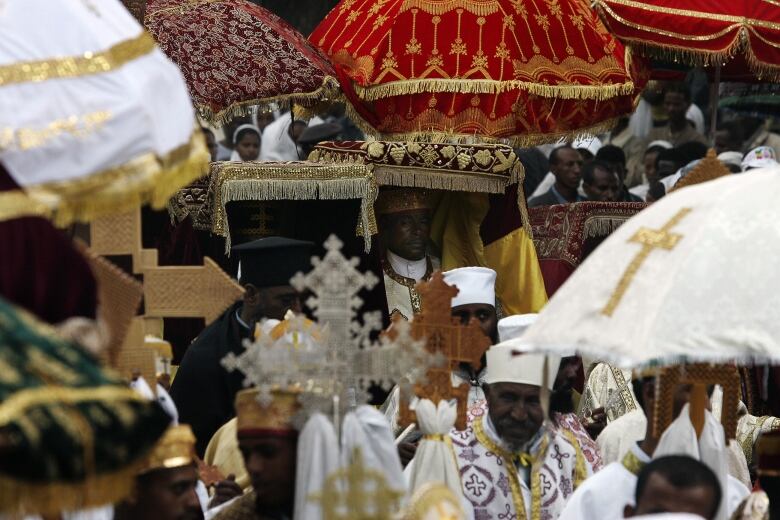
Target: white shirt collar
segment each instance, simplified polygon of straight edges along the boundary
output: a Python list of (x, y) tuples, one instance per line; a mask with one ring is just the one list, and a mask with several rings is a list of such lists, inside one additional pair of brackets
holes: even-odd
[(387, 252), (387, 258), (394, 272), (401, 276), (412, 279), (418, 282), (423, 279), (427, 271), (427, 256), (419, 260), (408, 260), (397, 255), (388, 249)]

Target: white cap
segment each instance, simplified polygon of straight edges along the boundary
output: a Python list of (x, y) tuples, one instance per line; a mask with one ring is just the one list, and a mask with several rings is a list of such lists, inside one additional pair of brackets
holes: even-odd
[(647, 145), (646, 149), (648, 149), (654, 147), (660, 147), (665, 149), (669, 149), (673, 148), (673, 144), (668, 141), (664, 140), (654, 140)]
[(739, 152), (735, 151), (728, 151), (720, 153), (716, 158), (721, 162), (726, 165), (732, 165), (737, 167), (741, 169), (743, 158), (743, 154)]
[(595, 156), (602, 147), (602, 141), (598, 137), (592, 136), (581, 136), (574, 140), (571, 146), (576, 149), (583, 148), (587, 149), (591, 154)]
[[(486, 353), (487, 369), (485, 380), (487, 384), (500, 383), (518, 383), (532, 385), (541, 387), (546, 384), (547, 389), (552, 390), (560, 364), (560, 358), (536, 353), (524, 353), (508, 343), (500, 343), (491, 347)], [(544, 370), (545, 358), (548, 358), (546, 380)]]
[(451, 307), (453, 308), (461, 305), (472, 304), (487, 304), (495, 307), (495, 286), (497, 273), (494, 270), (483, 267), (464, 267), (451, 270), (443, 273), (444, 281), (449, 285), (457, 287), (459, 291), (457, 295), (452, 299)]
[(750, 151), (745, 157), (742, 163), (742, 168), (744, 172), (750, 169), (767, 167), (777, 165), (777, 159), (773, 148), (766, 146), (760, 146)]
[(503, 318), (497, 323), (499, 342), (503, 342), (512, 339), (519, 338), (536, 320), (539, 314), (531, 313), (530, 314), (514, 315)]

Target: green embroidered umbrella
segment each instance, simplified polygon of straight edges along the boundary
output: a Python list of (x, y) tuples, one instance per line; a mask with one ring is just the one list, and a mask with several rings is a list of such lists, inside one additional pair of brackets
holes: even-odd
[(135, 475), (150, 450), (167, 427), (170, 419), (155, 402), (147, 401), (129, 387), (116, 375), (102, 369), (95, 358), (79, 347), (59, 338), (54, 329), (38, 321), (29, 314), (0, 299), (0, 514), (56, 514), (64, 510), (74, 510), (119, 501), (130, 493)]

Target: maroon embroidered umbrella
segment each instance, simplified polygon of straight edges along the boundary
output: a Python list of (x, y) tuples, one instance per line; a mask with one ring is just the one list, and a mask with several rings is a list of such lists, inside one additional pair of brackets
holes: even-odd
[(246, 108), (275, 102), (283, 106), (295, 103), (305, 106), (311, 106), (337, 96), (338, 86), (332, 67), (326, 58), (298, 32), (286, 22), (265, 9), (245, 0), (148, 0), (144, 23), (156, 39), (160, 47), (181, 69), (197, 108), (204, 117), (214, 122), (220, 122), (234, 115), (244, 113)]

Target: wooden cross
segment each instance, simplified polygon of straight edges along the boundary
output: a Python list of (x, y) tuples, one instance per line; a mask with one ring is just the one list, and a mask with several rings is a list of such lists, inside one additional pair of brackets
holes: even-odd
[(683, 238), (683, 234), (673, 233), (669, 231), (674, 227), (690, 212), (691, 208), (682, 208), (663, 226), (658, 230), (642, 227), (627, 241), (643, 245), (640, 250), (632, 260), (626, 269), (607, 303), (601, 311), (605, 316), (612, 316), (632, 282), (634, 277), (651, 253), (658, 248), (669, 251), (675, 248), (679, 241)]
[[(465, 429), (467, 418), (469, 384), (463, 383), (456, 387), (452, 387), (451, 374), (462, 363), (468, 363), (475, 367), (479, 366), (482, 357), (491, 344), (477, 323), (472, 322), (465, 326), (461, 325), (458, 319), (451, 316), (451, 299), (459, 293), (458, 289), (445, 283), (441, 271), (436, 271), (428, 282), (419, 282), (416, 287), (423, 301), (422, 312), (415, 315), (411, 323), (412, 335), (415, 339), (425, 338), (427, 350), (433, 355), (439, 353), (447, 359), (446, 366), (428, 369), (427, 383), (414, 385), (416, 397), (429, 399), (435, 404), (442, 400), (457, 399), (458, 414), (455, 427), (459, 429)], [(403, 428), (416, 421), (414, 411), (409, 409), (408, 400), (402, 396), (399, 409), (399, 425)]]
[[(158, 266), (157, 249), (143, 249), (141, 238), (141, 207), (133, 211), (97, 219), (91, 224), (90, 251), (100, 255), (130, 255), (132, 259), (132, 272), (144, 276), (143, 291), (145, 315), (134, 320), (124, 340), (121, 352), (112, 354), (117, 363), (113, 366), (126, 378), (131, 378), (140, 373), (146, 378), (154, 374), (155, 350), (145, 345), (145, 335), (152, 334), (162, 337), (162, 317), (202, 317), (209, 323), (217, 317), (243, 294), (243, 288), (220, 269), (214, 261), (206, 256), (203, 266)], [(156, 388), (156, 377), (147, 380), (152, 390)], [(111, 301), (103, 304), (111, 306)]]

